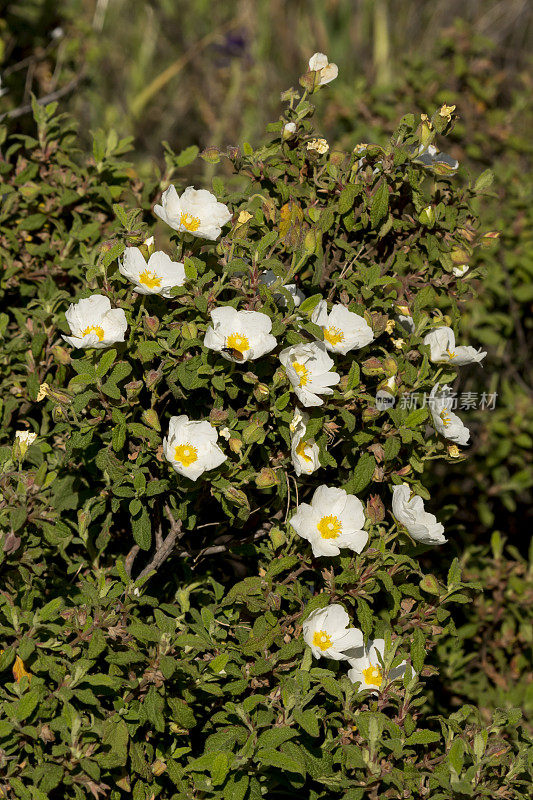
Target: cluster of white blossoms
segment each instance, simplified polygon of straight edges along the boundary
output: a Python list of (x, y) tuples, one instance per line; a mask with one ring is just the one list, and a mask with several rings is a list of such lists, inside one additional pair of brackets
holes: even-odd
[(370, 640), (365, 647), (362, 631), (357, 628), (348, 627), (350, 622), (348, 614), (341, 604), (331, 604), (323, 608), (314, 611), (303, 621), (303, 638), (316, 658), (324, 657), (339, 661), (347, 661), (349, 665), (348, 678), (362, 690), (369, 690), (372, 695), (376, 695), (388, 683), (403, 677), (408, 668), (405, 660), (395, 667), (387, 670), (385, 664), (385, 641), (381, 639)]
[[(305, 407), (320, 407), (342, 379), (330, 354), (341, 358), (374, 342), (374, 332), (366, 319), (338, 302), (329, 308), (326, 299), (320, 299), (310, 318), (322, 331), (323, 339), (282, 348), (279, 358), (298, 401)], [(374, 695), (390, 682), (402, 677), (408, 668), (405, 660), (393, 668), (393, 655), (386, 660), (384, 639), (371, 640), (365, 645), (361, 629), (349, 627), (348, 612), (337, 603), (313, 611), (303, 622), (303, 637), (314, 656), (349, 662), (348, 679)], [(319, 485), (309, 503), (301, 502), (289, 522), (297, 535), (309, 543), (314, 557), (338, 557), (344, 548), (360, 555), (369, 540), (362, 500), (337, 486)], [(206, 327), (203, 346), (237, 365), (267, 356), (278, 346), (268, 314), (226, 305), (211, 309), (211, 324)], [(182, 415), (170, 417), (168, 434), (163, 440), (163, 455), (177, 473), (195, 482), (206, 471), (220, 467), (228, 458), (218, 444), (218, 431), (208, 420), (194, 421)], [(154, 207), (154, 214), (179, 233), (215, 241), (233, 215), (211, 192), (188, 187), (180, 196), (171, 184), (162, 195), (161, 204)], [(76, 348), (104, 348), (124, 341), (128, 323), (123, 308), (112, 308), (109, 298), (97, 294), (70, 305), (65, 315), (72, 335), (62, 337)], [(142, 295), (156, 294), (171, 299), (173, 288), (183, 286), (186, 280), (184, 264), (153, 248), (153, 237), (142, 248), (127, 247), (119, 263), (119, 272), (133, 284), (134, 291)], [(431, 546), (445, 544), (444, 526), (425, 510), (422, 497), (413, 493), (407, 483), (393, 487), (392, 512), (395, 519), (416, 542)], [(320, 468), (319, 447), (312, 437), (305, 438), (310, 415), (296, 406), (290, 428), (290, 453), (296, 475), (310, 475)], [(437, 327), (424, 338), (433, 362), (460, 365), (481, 361), (487, 354), (470, 347), (456, 347), (454, 333), (450, 327)], [(467, 444), (470, 432), (452, 411), (452, 398), (436, 384), (430, 395), (430, 410), (436, 431), (456, 444)], [(269, 269), (260, 275), (261, 284), (272, 288), (276, 303), (287, 308), (287, 291), (297, 308), (305, 298), (295, 283), (285, 283)], [(315, 53), (309, 61), (309, 71), (315, 74), (311, 85), (312, 91), (337, 77), (338, 69), (323, 53)], [(407, 306), (398, 306), (399, 321), (409, 335), (415, 331), (414, 323)], [(324, 139), (311, 139), (306, 148), (324, 155), (330, 147)], [(284, 140), (296, 137), (298, 123), (286, 121), (280, 137)], [(17, 432), (20, 450), (24, 452), (36, 436), (29, 432)], [(247, 221), (252, 215), (242, 211), (237, 224)], [(222, 428), (219, 435), (230, 440), (231, 431)], [(386, 384), (392, 393), (395, 389), (395, 377)], [(400, 349), (405, 341), (398, 338), (396, 346)]]

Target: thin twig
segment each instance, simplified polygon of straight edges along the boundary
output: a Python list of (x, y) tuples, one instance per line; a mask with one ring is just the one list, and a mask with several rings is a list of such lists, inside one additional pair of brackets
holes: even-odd
[(136, 580), (140, 580), (150, 573), (157, 570), (171, 554), (175, 545), (184, 534), (182, 531), (182, 520), (175, 521), (169, 506), (165, 504), (165, 510), (171, 524), (171, 530), (162, 541), (161, 545), (157, 548), (152, 559), (144, 568), (138, 576)]

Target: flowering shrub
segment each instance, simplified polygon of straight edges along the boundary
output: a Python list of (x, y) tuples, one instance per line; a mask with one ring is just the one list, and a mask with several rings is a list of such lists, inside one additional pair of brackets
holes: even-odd
[[(155, 228), (150, 200), (156, 187), (142, 185), (118, 160), (129, 144), (97, 134), (92, 160), (77, 155), (70, 122), (36, 106), (37, 138), (15, 139), (4, 148), (1, 228), (7, 313), (0, 320), (6, 341), (1, 469), (4, 590), (0, 597), (2, 696), (0, 727), (4, 795), (16, 797), (211, 798), (250, 800), (269, 795), (356, 799), (367, 797), (523, 796), (528, 779), (526, 747), (518, 710), (509, 707), (487, 721), (470, 705), (452, 712), (439, 706), (439, 685), (446, 687), (438, 656), (457, 635), (453, 616), (478, 590), (461, 575), (460, 564), (423, 482), (436, 461), (451, 461), (470, 438), (466, 422), (452, 411), (444, 389), (457, 375), (449, 333), (446, 360), (432, 354), (433, 331), (461, 329), (455, 298), (463, 291), (454, 270), (454, 250), (484, 244), (471, 203), (483, 184), (455, 189), (453, 171), (418, 158), (453, 125), (452, 108), (443, 106), (421, 125), (411, 114), (401, 120), (387, 147), (362, 146), (352, 153), (315, 146), (312, 95), (335, 78), (333, 66), (318, 53), (301, 79), (302, 90), (284, 93), (285, 110), (263, 146), (204, 151), (206, 161), (230, 160), (234, 175), (226, 184), (216, 177), (209, 191), (176, 188), (170, 179), (195, 153), (167, 154), (162, 200), (153, 210), (166, 226)], [(414, 391), (427, 393), (429, 406), (412, 410), (397, 401)], [(456, 313), (448, 320), (437, 310), (444, 295)], [(155, 241), (170, 233), (171, 252), (155, 251)]]

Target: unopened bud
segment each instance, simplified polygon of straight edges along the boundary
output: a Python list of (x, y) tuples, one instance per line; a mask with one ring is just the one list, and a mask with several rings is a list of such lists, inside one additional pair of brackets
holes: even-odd
[(210, 146), (205, 149), (200, 153), (200, 157), (205, 161), (210, 164), (215, 164), (219, 163), (220, 159), (220, 150), (214, 146)]
[(366, 516), (371, 522), (376, 523), (383, 521), (385, 517), (385, 507), (379, 495), (370, 495), (367, 501), (366, 510)]
[(211, 409), (209, 416), (209, 421), (215, 425), (220, 424), (228, 419), (228, 412), (223, 409), (213, 408), (215, 409)]
[(249, 502), (247, 497), (245, 493), (241, 490), (235, 487), (231, 486), (224, 489), (223, 492), (224, 497), (230, 502), (240, 507), (245, 508), (250, 508)]
[(243, 441), (239, 439), (233, 437), (231, 438), (230, 438), (228, 443), (230, 448), (234, 453), (238, 454), (241, 452), (243, 445)]
[(149, 390), (153, 389), (160, 381), (163, 375), (157, 370), (150, 370), (146, 376), (146, 385)]
[(249, 384), (255, 384), (259, 381), (257, 377), (253, 372), (249, 371), (248, 371), (242, 374), (243, 381)]
[(382, 363), (378, 358), (372, 357), (364, 361), (362, 365), (363, 373), (370, 376), (380, 374), (384, 372), (384, 368)]
[(55, 345), (52, 349), (52, 353), (55, 360), (59, 363), (63, 365), (67, 365), (70, 363), (71, 359), (70, 353), (65, 350), (64, 348), (59, 345)]
[(362, 410), (362, 418), (363, 422), (373, 421), (378, 415), (379, 417), (380, 411), (376, 407), (372, 406), (368, 406)]
[(268, 398), (270, 394), (269, 389), (267, 385), (263, 383), (259, 383), (253, 388), (253, 393), (255, 397), (258, 402), (264, 402)]
[(398, 366), (396, 361), (392, 357), (388, 357), (384, 359), (383, 363), (385, 374), (389, 377), (396, 375), (398, 370)]
[(418, 218), (421, 224), (427, 227), (431, 228), (434, 226), (436, 218), (435, 209), (429, 205), (420, 213)]
[(137, 381), (133, 381), (125, 385), (127, 399), (131, 401), (137, 397), (143, 387), (143, 381), (139, 380)]
[(315, 253), (315, 252), (321, 241), (322, 236), (318, 229), (310, 228), (306, 234), (304, 240), (304, 250), (308, 253)]
[(261, 489), (270, 488), (274, 486), (279, 485), (279, 480), (276, 473), (273, 469), (269, 468), (262, 468), (255, 480), (256, 485)]
[(284, 125), (282, 132), (282, 139), (285, 140), (290, 138), (296, 133), (297, 127), (296, 122), (289, 122)]
[(143, 420), (147, 425), (155, 430), (160, 431), (161, 427), (157, 413), (154, 409), (149, 409), (142, 412), (142, 416)]
[(143, 326), (145, 331), (148, 335), (155, 336), (159, 330), (160, 322), (158, 318), (153, 316), (145, 316), (143, 319)]

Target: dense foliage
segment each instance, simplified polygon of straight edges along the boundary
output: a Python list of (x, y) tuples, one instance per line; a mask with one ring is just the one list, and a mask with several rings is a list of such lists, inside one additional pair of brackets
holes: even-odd
[[(528, 617), (502, 621), (501, 591), (512, 592), (514, 608), (527, 597), (526, 568), (517, 551), (502, 565), (501, 542), (477, 554), (473, 575), (446, 509), (436, 507), (425, 486), (431, 472), (466, 456), (435, 431), (428, 407), (410, 409), (400, 398), (456, 380), (457, 370), (431, 362), (424, 338), (434, 325), (451, 324), (464, 342), (460, 311), (473, 297), (470, 284), (453, 274), (455, 250), (490, 252), (491, 238), (477, 223), (476, 202), (492, 178), (424, 167), (412, 155), (454, 127), (451, 107), (435, 110), (431, 126), (410, 115), (403, 117), (386, 145), (327, 151), (312, 123), (315, 73), (302, 76), (305, 90), (286, 92), (284, 119), (271, 125), (265, 145), (203, 151), (205, 163), (229, 162), (233, 176), (210, 187), (231, 212), (231, 221), (214, 243), (181, 233), (171, 236), (172, 258), (183, 261), (186, 281), (168, 297), (138, 294), (119, 268), (127, 247), (138, 246), (147, 257), (154, 225), (152, 202), (198, 154), (195, 147), (176, 155), (166, 146), (165, 173), (142, 185), (124, 159), (131, 142), (97, 132), (91, 158), (78, 151), (74, 123), (51, 106), (34, 105), (36, 134), (7, 137), (2, 146), (1, 254), (3, 266), (2, 422), (0, 522), (3, 540), (0, 668), (4, 677), (0, 726), (3, 795), (23, 798), (65, 797), (255, 798), (300, 793), (311, 798), (523, 796), (528, 784), (528, 752), (519, 709), (505, 696), (500, 709), (485, 718), (458, 689), (470, 664), (500, 674), (501, 658), (482, 648), (495, 632), (512, 671), (527, 669)], [(325, 339), (315, 313), (321, 298), (348, 306), (371, 326), (374, 340), (344, 355), (331, 353), (340, 380), (321, 406), (308, 406), (302, 439), (318, 448), (320, 468), (311, 474), (295, 473), (291, 426), (299, 400), (278, 357), (283, 348)], [(366, 639), (385, 638), (384, 673), (407, 659), (412, 668), (376, 696), (350, 682), (343, 662), (314, 659), (302, 636), (302, 624), (316, 609), (340, 602)], [(361, 552), (320, 559), (289, 525), (292, 515), (322, 484), (342, 488), (364, 501), (368, 545)], [(222, 306), (266, 314), (278, 344), (251, 362), (204, 346), (213, 309)], [(176, 472), (165, 457), (169, 419), (180, 414), (212, 424), (226, 460), (194, 482)], [(127, 340), (104, 349), (73, 349), (60, 338), (71, 333), (64, 314), (69, 304), (102, 293), (128, 320)], [(444, 520), (449, 543), (437, 549), (417, 544), (391, 516), (391, 487), (406, 482)], [(376, 393), (387, 388), (398, 400), (393, 408), (376, 408)], [(38, 435), (26, 450), (14, 432), (23, 429)], [(298, 307), (285, 285), (295, 282), (306, 298)], [(277, 276), (273, 285), (259, 280), (265, 269)], [(481, 575), (491, 592), (479, 599)]]

